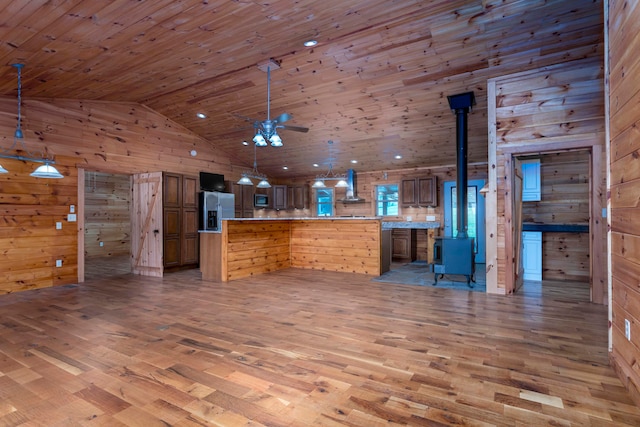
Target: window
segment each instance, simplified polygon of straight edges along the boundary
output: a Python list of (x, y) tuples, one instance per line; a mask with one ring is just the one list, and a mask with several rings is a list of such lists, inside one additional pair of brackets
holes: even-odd
[(326, 188), (328, 189), (316, 189), (316, 196), (317, 216), (333, 216), (333, 189)]
[(376, 216), (396, 216), (399, 214), (398, 205), (399, 194), (398, 192), (398, 184), (393, 184), (389, 185), (375, 185), (376, 199)]

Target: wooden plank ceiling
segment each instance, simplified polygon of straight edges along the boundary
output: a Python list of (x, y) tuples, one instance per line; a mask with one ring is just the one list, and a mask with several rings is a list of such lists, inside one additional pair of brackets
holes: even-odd
[[(273, 177), (289, 178), (326, 172), (330, 159), (327, 140), (334, 140), (332, 166), (338, 172), (350, 167), (362, 172), (451, 164), (455, 163), (455, 120), (445, 96), (473, 90), (478, 103), (470, 116), (469, 162), (487, 161), (486, 82), (488, 78), (603, 53), (603, 7), (600, 1), (586, 0), (484, 0), (480, 1), (440, 0), (427, 1), (391, 0), (279, 0), (267, 1), (189, 0), (107, 1), (83, 0), (14, 0), (0, 4), (0, 95), (16, 96), (16, 73), (11, 63), (23, 62), (23, 98), (67, 98), (141, 103), (185, 126), (240, 163), (253, 164), (254, 145), (243, 146), (241, 141), (253, 138), (253, 126), (238, 115), (264, 121), (267, 116), (267, 74), (257, 67), (272, 57), (281, 67), (271, 72), (271, 119), (287, 111), (293, 117), (285, 124), (310, 128), (308, 133), (280, 130), (284, 146), (257, 148), (258, 169)], [(314, 48), (303, 47), (303, 41), (314, 38), (320, 43)], [(29, 111), (24, 111), (24, 128), (29, 126)], [(196, 112), (206, 113), (207, 119), (196, 118)]]

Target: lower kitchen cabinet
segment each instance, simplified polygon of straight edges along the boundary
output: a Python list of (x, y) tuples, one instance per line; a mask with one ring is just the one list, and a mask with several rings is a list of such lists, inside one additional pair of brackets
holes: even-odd
[(415, 261), (417, 257), (417, 242), (416, 229), (394, 228), (391, 233), (392, 243), (392, 262), (400, 262), (407, 263)]

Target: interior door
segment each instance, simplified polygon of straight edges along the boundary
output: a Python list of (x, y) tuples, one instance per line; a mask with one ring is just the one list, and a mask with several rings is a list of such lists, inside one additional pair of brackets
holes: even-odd
[(162, 172), (137, 174), (132, 176), (132, 223), (131, 244), (132, 272), (136, 274), (159, 277), (163, 277), (163, 241), (162, 226), (163, 222), (162, 211)]

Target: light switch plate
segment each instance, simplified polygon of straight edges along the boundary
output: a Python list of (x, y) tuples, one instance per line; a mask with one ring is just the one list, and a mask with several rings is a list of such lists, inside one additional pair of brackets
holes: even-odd
[(70, 213), (75, 213), (75, 205), (70, 205)]
[(56, 260), (56, 267), (62, 267), (62, 260)]
[(435, 215), (426, 215), (426, 221), (431, 222), (436, 220), (436, 219)]
[(74, 222), (78, 219), (77, 218), (76, 214), (68, 214), (67, 216), (67, 220), (70, 222)]
[(62, 222), (56, 222), (56, 228), (57, 230), (61, 230), (62, 228)]

